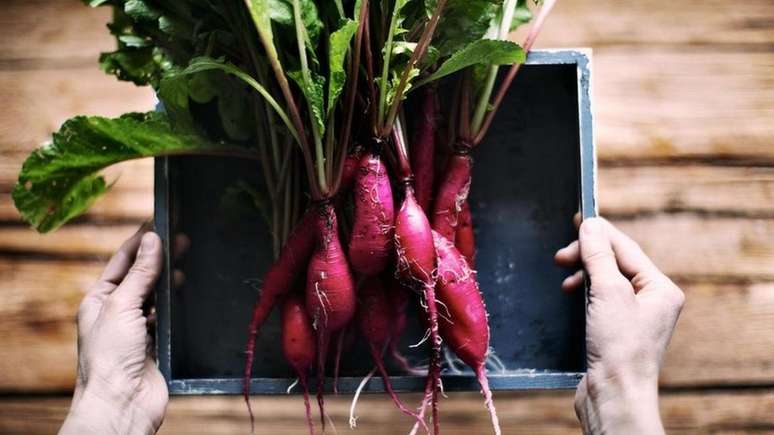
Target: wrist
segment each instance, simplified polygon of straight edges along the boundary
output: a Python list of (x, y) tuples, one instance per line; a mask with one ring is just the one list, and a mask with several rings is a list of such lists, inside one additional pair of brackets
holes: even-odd
[(103, 434), (114, 435), (137, 434), (155, 434), (158, 428), (147, 416), (144, 411), (128, 400), (112, 393), (108, 390), (102, 390), (95, 387), (87, 386), (80, 393), (78, 399), (74, 399), (67, 417), (60, 431), (60, 435), (69, 434)]
[(589, 405), (593, 408), (591, 413), (595, 415), (597, 430), (593, 433), (618, 434), (664, 434), (661, 422), (658, 404), (658, 381), (656, 377), (631, 375), (609, 374), (599, 382), (595, 382), (592, 376), (589, 380)]
[(599, 409), (600, 415), (604, 420), (610, 422), (608, 433), (647, 434), (658, 434), (663, 432), (658, 404), (658, 383), (656, 379), (642, 379), (631, 378), (622, 380), (618, 386), (618, 393), (605, 403), (601, 403)]

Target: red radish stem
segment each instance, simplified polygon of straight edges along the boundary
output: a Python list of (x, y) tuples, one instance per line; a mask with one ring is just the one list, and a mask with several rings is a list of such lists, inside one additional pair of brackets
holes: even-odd
[(470, 149), (466, 144), (457, 147), (454, 154), (448, 160), (444, 176), (437, 189), (432, 216), (432, 225), (433, 229), (454, 243), (456, 230), (459, 223), (459, 214), (462, 209), (462, 205), (466, 202), (471, 181), (472, 159), (468, 153)]
[[(380, 277), (369, 277), (362, 281), (359, 290), (359, 304), (356, 317), (357, 323), (361, 333), (368, 343), (372, 358), (383, 380), (385, 389), (399, 410), (403, 413), (416, 419), (417, 415), (405, 406), (394, 391), (388, 374), (383, 362), (383, 351), (392, 337), (393, 333), (392, 325), (394, 316), (390, 302)], [(424, 421), (419, 420), (424, 426)]]
[(427, 86), (424, 90), (421, 99), (417, 123), (411, 149), (410, 159), (415, 178), (414, 183), (417, 201), (425, 212), (429, 214), (434, 178), (435, 140), (437, 108), (434, 86)]
[(325, 427), (323, 389), (326, 356), (331, 335), (345, 327), (354, 316), (356, 300), (354, 282), (345, 256), (339, 240), (336, 212), (329, 201), (321, 204), (316, 214), (317, 246), (308, 264), (306, 291), (306, 308), (314, 323), (318, 341), (317, 394), (318, 405), (320, 409), (323, 432)]
[(458, 220), (458, 224), (455, 236), (455, 245), (460, 252), (465, 258), (470, 268), (475, 270), (475, 256), (476, 252), (475, 237), (473, 229), (472, 218), (469, 203), (467, 199), (462, 205)]
[(393, 236), (394, 210), (393, 197), (388, 173), (384, 164), (377, 153), (366, 153), (361, 159), (356, 171), (354, 187), (354, 208), (352, 230), (352, 235), (349, 245), (348, 256), (353, 270), (360, 275), (367, 276), (373, 276), (382, 272), (387, 266), (392, 257), (393, 251)]
[(439, 303), (443, 304), (448, 312), (449, 318), (443, 316), (439, 321), (440, 335), (457, 356), (474, 370), (480, 385), (492, 422), (496, 434), (500, 434), (499, 423), (486, 376), (486, 357), (489, 347), (490, 336), (486, 308), (474, 273), (468, 266), (463, 256), (450, 241), (434, 231), (433, 235), (438, 261), (436, 290)]
[(243, 393), (248, 409), (252, 427), (254, 420), (249, 400), (250, 384), (257, 335), (260, 328), (281, 296), (285, 295), (291, 288), (296, 278), (303, 274), (303, 270), (315, 246), (316, 234), (315, 220), (317, 212), (310, 210), (305, 215), (289, 237), (279, 256), (266, 273), (264, 277), (262, 292), (254, 307), (248, 330), (248, 339), (246, 349), (246, 359), (243, 380)]
[(281, 321), (282, 327), (282, 347), (284, 357), (295, 371), (303, 391), (307, 422), (311, 435), (315, 434), (311, 413), (307, 380), (307, 374), (314, 362), (317, 350), (312, 322), (306, 311), (303, 298), (299, 295), (290, 295), (285, 301), (282, 308), (282, 317)]

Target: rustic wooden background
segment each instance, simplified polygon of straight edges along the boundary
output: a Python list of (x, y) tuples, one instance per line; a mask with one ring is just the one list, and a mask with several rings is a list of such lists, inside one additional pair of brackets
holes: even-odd
[[(538, 43), (543, 47), (593, 47), (594, 106), (600, 169), (601, 211), (639, 241), (661, 267), (685, 288), (687, 304), (666, 359), (662, 380), (662, 414), (671, 433), (774, 433), (774, 48), (774, 1), (697, 0), (637, 2), (562, 0)], [(83, 290), (99, 271), (107, 257), (152, 211), (152, 161), (123, 164), (111, 171), (122, 174), (112, 193), (97, 203), (87, 216), (51, 235), (39, 236), (19, 221), (9, 194), (23, 158), (66, 119), (75, 114), (117, 115), (128, 110), (146, 110), (155, 103), (150, 93), (106, 76), (96, 68), (96, 55), (114, 45), (104, 27), (109, 11), (88, 9), (75, 0), (5, 0), (0, 18), (0, 308), (0, 433), (53, 434), (66, 413), (75, 370), (74, 314)], [(578, 433), (570, 392), (497, 394), (497, 404), (505, 433)], [(245, 410), (238, 398), (173, 398), (162, 434), (245, 433)], [(297, 397), (256, 399), (260, 431), (269, 434), (303, 433), (302, 408)], [(446, 433), (488, 433), (488, 417), (475, 394), (453, 394), (443, 403)], [(367, 397), (360, 407), (362, 433), (394, 434), (410, 424), (381, 397)], [(332, 413), (343, 428), (348, 399), (331, 400)]]

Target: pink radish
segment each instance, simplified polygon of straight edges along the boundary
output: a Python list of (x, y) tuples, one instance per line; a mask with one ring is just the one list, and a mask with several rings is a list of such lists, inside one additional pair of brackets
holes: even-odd
[[(362, 281), (359, 290), (358, 298), (359, 302), (356, 318), (359, 330), (368, 343), (372, 358), (383, 380), (385, 389), (401, 412), (416, 419), (418, 415), (411, 411), (402, 403), (393, 389), (389, 376), (383, 362), (383, 352), (393, 335), (394, 313), (381, 279), (377, 277), (370, 277)], [(424, 425), (424, 421), (419, 420), (420, 424)]]
[(471, 180), (472, 159), (468, 153), (469, 149), (462, 146), (462, 150), (455, 152), (449, 159), (443, 177), (438, 186), (432, 214), (432, 228), (451, 242), (455, 242), (455, 234), (459, 221), (459, 214), (467, 198)]
[(246, 349), (246, 359), (243, 378), (243, 394), (250, 414), (251, 426), (254, 421), (249, 399), (251, 378), (257, 334), (263, 324), (280, 297), (286, 294), (291, 289), (296, 278), (302, 274), (315, 245), (316, 235), (316, 211), (310, 209), (304, 216), (289, 237), (278, 258), (265, 274), (261, 294), (254, 307), (248, 330), (248, 339)]
[(304, 299), (299, 295), (292, 295), (287, 297), (282, 307), (281, 329), (282, 335), (282, 348), (284, 357), (295, 371), (303, 391), (307, 422), (310, 434), (314, 435), (314, 425), (312, 421), (307, 380), (307, 373), (313, 365), (317, 353), (316, 344), (312, 322), (307, 313), (304, 304)]
[(332, 205), (328, 202), (320, 206), (316, 215), (317, 247), (308, 263), (306, 291), (306, 309), (313, 321), (317, 336), (318, 348), (317, 387), (317, 398), (320, 409), (322, 425), (325, 429), (323, 391), (326, 356), (331, 335), (339, 331), (347, 325), (354, 316), (356, 302), (354, 281), (339, 240), (336, 214)]
[(366, 153), (361, 159), (355, 174), (354, 191), (354, 208), (352, 230), (348, 253), (350, 262), (354, 271), (360, 275), (367, 276), (373, 276), (382, 272), (387, 266), (393, 255), (393, 242), (394, 208), (392, 191), (389, 176), (385, 166), (378, 154)]
[(440, 433), (437, 402), (437, 392), (440, 382), (440, 363), (441, 341), (438, 329), (438, 315), (434, 288), (435, 284), (434, 277), (436, 258), (432, 233), (429, 222), (425, 214), (414, 198), (413, 188), (406, 182), (405, 191), (405, 199), (396, 218), (395, 229), (395, 243), (398, 262), (397, 272), (407, 284), (419, 287), (424, 295), (424, 303), (427, 311), (430, 328), (430, 337), (432, 349), (428, 374), (427, 396), (432, 398), (433, 419), (434, 433)]
[(470, 268), (475, 270), (475, 254), (476, 252), (475, 237), (473, 229), (472, 217), (468, 201), (466, 200), (463, 204), (458, 219), (458, 224), (455, 235), (455, 246), (465, 258)]
[(435, 139), (437, 110), (434, 86), (426, 86), (423, 92), (418, 113), (418, 119), (410, 151), (410, 160), (415, 178), (414, 183), (417, 202), (426, 213), (430, 212), (430, 205), (434, 180)]
[(433, 235), (438, 261), (436, 289), (438, 303), (444, 307), (444, 312), (449, 316), (441, 316), (439, 322), (440, 334), (444, 341), (458, 357), (474, 370), (482, 390), (496, 435), (501, 432), (486, 374), (485, 362), (489, 347), (490, 337), (486, 307), (477, 282), (475, 273), (469, 268), (465, 259), (449, 240), (434, 231)]

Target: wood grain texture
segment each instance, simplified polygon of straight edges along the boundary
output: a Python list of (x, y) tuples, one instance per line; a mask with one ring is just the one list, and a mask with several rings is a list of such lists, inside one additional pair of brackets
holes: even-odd
[(0, 226), (0, 252), (15, 254), (36, 254), (83, 257), (87, 256), (107, 258), (120, 246), (122, 242), (134, 233), (143, 221), (139, 221), (135, 223), (109, 224), (104, 226), (71, 224), (62, 227), (56, 231), (45, 234), (40, 234), (25, 226)]
[(679, 212), (684, 211), (712, 215), (723, 215), (757, 217), (774, 217), (774, 168), (702, 166), (701, 165), (669, 166), (655, 166), (623, 167), (601, 167), (599, 171), (599, 201), (601, 213), (605, 215), (634, 217), (638, 215), (666, 212)]
[(94, 64), (84, 68), (59, 70), (53, 69), (22, 71), (0, 71), (0, 101), (4, 102), (4, 111), (0, 119), (0, 145), (4, 152), (23, 150), (28, 152), (40, 145), (50, 140), (51, 133), (57, 130), (66, 119), (76, 115), (92, 115), (117, 116), (125, 112), (153, 110), (155, 103), (155, 98), (150, 88), (137, 88), (133, 84), (118, 81), (115, 77), (106, 75)]
[[(103, 264), (99, 261), (17, 259), (0, 259), (0, 284), (5, 300), (0, 306), (0, 336), (4, 337), (4, 344), (0, 349), (0, 392), (47, 391), (71, 388), (74, 380), (75, 352), (75, 332), (74, 315), (84, 291), (98, 276)], [(774, 329), (774, 280), (769, 282), (725, 284), (686, 282), (680, 283), (686, 293), (687, 303), (665, 361), (662, 384), (666, 386), (682, 386), (774, 383), (774, 335), (769, 332)]]
[(5, 60), (5, 69), (28, 69), (41, 62), (67, 67), (76, 63), (81, 65), (85, 62), (95, 63), (100, 52), (114, 49), (115, 43), (105, 26), (111, 15), (109, 8), (91, 8), (76, 0), (4, 0), (3, 5), (3, 13), (0, 17), (0, 59)]
[(0, 391), (29, 391), (69, 389), (73, 387), (76, 363), (75, 340), (75, 313), (85, 290), (98, 277), (102, 267), (101, 262), (46, 262), (23, 260), (0, 259), (0, 286), (4, 300), (0, 307), (0, 334), (3, 344), (0, 354)]
[(665, 273), (676, 278), (687, 278), (695, 280), (767, 280), (774, 279), (774, 219), (739, 218), (735, 217), (707, 217), (690, 213), (648, 215), (641, 218), (620, 220), (614, 219), (612, 221), (639, 243), (661, 269)]
[[(774, 391), (723, 392), (714, 391), (703, 394), (689, 393), (674, 393), (662, 395), (661, 410), (668, 434), (769, 433), (774, 430), (774, 417), (770, 411), (774, 405)], [(497, 394), (495, 399), (504, 434), (576, 434), (580, 431), (573, 409), (573, 396), (571, 392), (532, 393), (528, 394)], [(227, 434), (242, 433), (249, 428), (243, 401), (235, 397), (211, 397), (203, 398), (180, 397), (172, 399), (160, 435)], [(70, 398), (0, 398), (0, 432), (10, 434), (47, 434), (54, 433), (66, 414)], [(253, 404), (256, 415), (257, 434), (304, 434), (303, 406), (299, 396), (262, 398), (254, 397)], [(478, 395), (458, 393), (442, 400), (441, 419), (445, 433), (459, 435), (489, 433), (489, 420)], [(358, 408), (358, 427), (356, 432), (380, 435), (405, 434), (411, 422), (382, 397), (366, 395), (361, 398)], [(326, 401), (327, 408), (340, 432), (346, 432), (350, 397), (331, 398)], [(419, 395), (404, 395), (409, 403), (419, 402)]]
[(656, 47), (662, 48), (685, 46), (700, 48), (739, 50), (770, 49), (774, 34), (774, 27), (770, 24), (774, 14), (774, 4), (767, 0), (756, 0), (745, 2), (743, 6), (721, 0), (690, 0), (677, 3), (664, 0), (648, 2), (624, 2), (613, 0), (596, 1), (592, 9), (587, 2), (577, 0), (558, 2), (536, 43), (537, 47), (567, 47), (590, 46), (595, 48), (615, 46)]
[(774, 133), (774, 51), (752, 52), (733, 51), (667, 50), (656, 48), (643, 48), (634, 50), (629, 47), (596, 50), (593, 60), (593, 107), (599, 159), (635, 162), (642, 159), (686, 159), (713, 160), (736, 159), (759, 165), (774, 165), (774, 147), (770, 146)]

